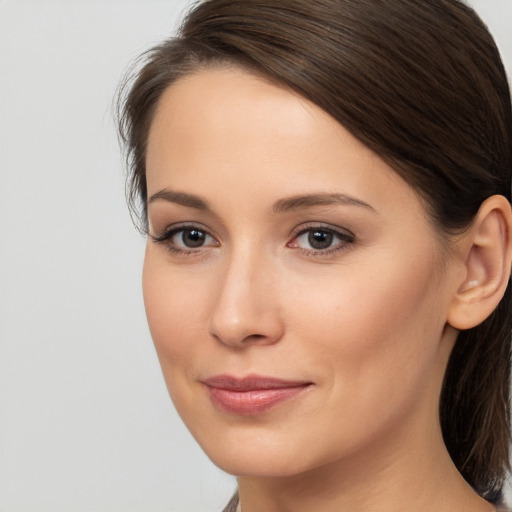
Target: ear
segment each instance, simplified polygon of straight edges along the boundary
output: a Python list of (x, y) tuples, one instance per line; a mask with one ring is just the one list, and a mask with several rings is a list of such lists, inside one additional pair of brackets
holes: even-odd
[(496, 308), (504, 294), (510, 278), (512, 259), (512, 216), (510, 203), (504, 196), (494, 195), (483, 202), (470, 229), (458, 243), (462, 254), (465, 271), (457, 284), (458, 288), (449, 309), (448, 316), (448, 323), (453, 327), (460, 330), (470, 329), (483, 322)]

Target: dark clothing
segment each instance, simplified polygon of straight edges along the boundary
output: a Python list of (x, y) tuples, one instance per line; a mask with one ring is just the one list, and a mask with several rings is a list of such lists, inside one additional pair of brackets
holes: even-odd
[(238, 492), (236, 492), (231, 499), (227, 505), (223, 510), (222, 512), (236, 512), (237, 510), (238, 505), (239, 501)]

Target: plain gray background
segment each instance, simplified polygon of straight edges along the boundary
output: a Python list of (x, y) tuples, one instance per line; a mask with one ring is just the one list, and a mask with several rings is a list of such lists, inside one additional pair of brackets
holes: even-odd
[[(182, 425), (169, 400), (145, 322), (140, 283), (144, 241), (133, 228), (124, 202), (123, 173), (111, 112), (111, 101), (120, 78), (128, 63), (146, 48), (172, 33), (190, 0), (132, 0), (86, 1), (0, 0), (0, 495), (0, 512), (213, 512), (221, 509), (234, 489), (235, 481), (210, 464)], [(474, 0), (473, 4), (491, 27), (512, 74), (512, 0)]]

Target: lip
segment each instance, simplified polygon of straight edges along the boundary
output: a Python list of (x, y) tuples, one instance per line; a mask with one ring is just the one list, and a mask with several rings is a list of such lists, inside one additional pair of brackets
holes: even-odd
[(259, 414), (295, 397), (308, 389), (314, 383), (307, 381), (293, 381), (270, 377), (251, 375), (240, 378), (228, 375), (217, 375), (201, 381), (207, 388), (214, 406), (225, 412), (247, 416)]

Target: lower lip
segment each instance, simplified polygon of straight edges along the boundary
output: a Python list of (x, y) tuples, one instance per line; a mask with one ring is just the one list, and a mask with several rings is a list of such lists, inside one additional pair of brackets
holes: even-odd
[(308, 389), (310, 384), (298, 386), (268, 389), (260, 389), (245, 391), (238, 391), (212, 387), (208, 387), (211, 399), (214, 405), (222, 411), (246, 416), (255, 415), (268, 410), (298, 395)]

